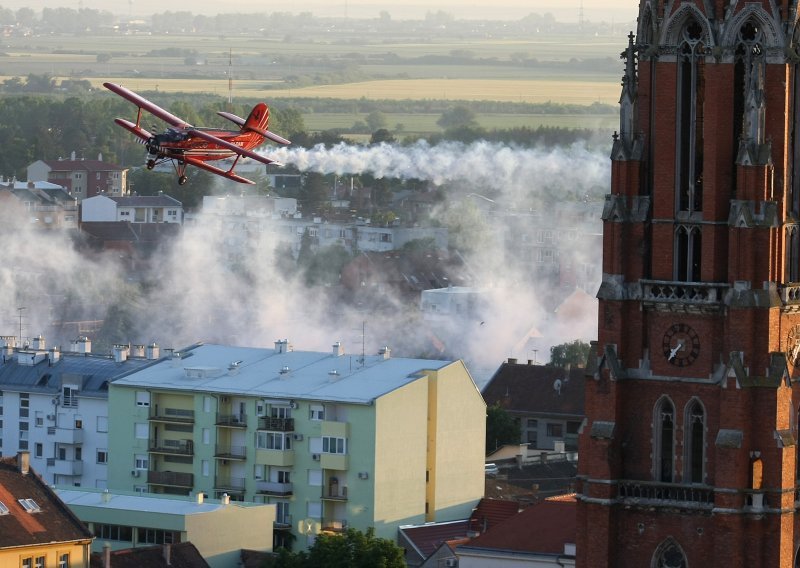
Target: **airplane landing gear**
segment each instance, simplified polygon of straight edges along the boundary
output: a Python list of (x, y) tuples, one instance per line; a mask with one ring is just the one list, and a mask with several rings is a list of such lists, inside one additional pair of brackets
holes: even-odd
[(150, 159), (146, 161), (146, 166), (148, 170), (152, 170), (155, 166), (155, 161), (154, 159)]
[(181, 185), (181, 186), (186, 184), (188, 180), (187, 176), (184, 175), (180, 175), (178, 179), (178, 184)]

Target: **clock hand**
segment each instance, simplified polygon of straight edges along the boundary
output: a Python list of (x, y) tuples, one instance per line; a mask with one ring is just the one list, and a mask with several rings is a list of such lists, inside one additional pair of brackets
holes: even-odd
[(668, 358), (668, 361), (672, 361), (678, 352), (682, 349), (684, 344), (683, 341), (678, 341), (676, 346), (672, 349), (671, 348), (670, 354)]

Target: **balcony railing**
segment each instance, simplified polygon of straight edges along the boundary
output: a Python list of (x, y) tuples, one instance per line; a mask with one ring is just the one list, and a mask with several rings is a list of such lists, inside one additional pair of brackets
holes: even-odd
[(293, 494), (293, 483), (286, 483), (262, 481), (256, 481), (256, 489), (257, 493), (280, 496), (287, 496)]
[(168, 408), (162, 409), (154, 409), (149, 417), (149, 420), (154, 421), (171, 423), (192, 424), (195, 420), (195, 414), (193, 410), (188, 409)]
[(246, 460), (247, 450), (246, 446), (220, 445), (216, 445), (215, 450), (215, 458), (221, 459)]
[(179, 440), (161, 439), (163, 440), (150, 441), (149, 448), (149, 452), (154, 453), (181, 455), (194, 455), (193, 440)]
[(690, 503), (703, 508), (712, 508), (714, 503), (714, 492), (712, 488), (700, 486), (640, 481), (620, 481), (618, 485), (618, 497), (626, 502), (647, 504), (651, 505), (666, 504), (673, 506), (678, 503)]
[(645, 304), (677, 304), (695, 306), (700, 309), (721, 307), (730, 286), (726, 283), (711, 283), (689, 282), (647, 280), (642, 280), (642, 299)]
[(348, 521), (345, 519), (324, 519), (322, 525), (322, 530), (328, 532), (344, 532), (348, 527)]
[(147, 471), (147, 483), (149, 484), (182, 487), (188, 487), (190, 488), (194, 486), (192, 473), (171, 472), (151, 471)]
[(334, 485), (332, 486), (324, 487), (321, 496), (323, 500), (329, 500), (346, 501), (348, 497), (348, 490), (347, 486), (340, 486)]
[(292, 524), (292, 517), (289, 513), (281, 516), (276, 517), (274, 524), (274, 529), (287, 529), (291, 528)]
[(216, 417), (216, 425), (219, 426), (237, 428), (246, 428), (247, 424), (247, 418), (245, 414), (224, 414), (218, 413)]
[(258, 429), (263, 430), (283, 432), (294, 432), (294, 418), (259, 417), (258, 422)]
[(236, 477), (221, 476), (217, 478), (214, 486), (216, 490), (222, 490), (234, 492), (243, 492), (245, 489), (245, 479)]

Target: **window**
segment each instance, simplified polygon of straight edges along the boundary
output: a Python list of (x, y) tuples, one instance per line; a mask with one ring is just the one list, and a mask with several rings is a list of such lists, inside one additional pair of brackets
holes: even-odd
[(21, 567), (24, 568), (32, 568), (33, 564), (33, 558), (31, 557), (26, 557), (21, 560)]
[(146, 423), (135, 423), (135, 439), (149, 439), (149, 425)]
[(41, 512), (41, 509), (37, 503), (33, 499), (25, 498), (23, 499), (18, 499), (18, 501), (23, 508), (24, 508), (26, 512), (31, 513)]
[(9, 513), (9, 510), (7, 506), (1, 501), (0, 502), (0, 515), (4, 515)]
[(347, 441), (345, 438), (331, 437), (322, 437), (322, 453), (341, 454), (346, 454)]
[(655, 429), (653, 442), (654, 446), (654, 476), (657, 482), (673, 482), (674, 432), (674, 406), (668, 398), (664, 397), (655, 405), (654, 420)]
[(138, 470), (147, 470), (149, 467), (149, 460), (147, 454), (136, 454), (135, 457), (134, 468)]
[(205, 477), (209, 477), (210, 475), (210, 464), (209, 460), (201, 460), (201, 471), (203, 476)]
[(34, 568), (45, 568), (46, 558), (45, 556), (36, 556), (34, 560)]
[(701, 280), (701, 265), (702, 237), (701, 230), (699, 225), (679, 225), (675, 230), (675, 237), (674, 276), (677, 281), (688, 282), (697, 282)]
[(277, 473), (277, 482), (280, 483), (291, 483), (290, 474), (292, 473), (288, 470), (279, 470), (275, 473)]
[(262, 464), (254, 464), (254, 478), (258, 480), (264, 480), (266, 477), (266, 465)]
[(322, 470), (317, 469), (308, 470), (308, 485), (317, 487), (322, 486), (323, 479), (322, 474)]
[(291, 439), (289, 435), (283, 433), (259, 431), (260, 432), (256, 432), (256, 446), (258, 449), (281, 450), (287, 450), (291, 449)]
[(76, 446), (74, 453), (76, 462), (77, 461), (82, 461), (82, 448), (81, 446)]
[(64, 386), (62, 389), (62, 407), (77, 407), (78, 405), (77, 395), (78, 389), (74, 386)]
[(275, 405), (271, 405), (270, 408), (270, 417), (275, 418), (291, 418), (291, 409), (289, 406)]
[(44, 419), (44, 415), (42, 411), (35, 411), (35, 426), (38, 427), (43, 427)]
[(82, 418), (79, 416), (75, 416), (74, 419), (74, 428), (77, 429), (82, 429)]
[(69, 553), (59, 553), (58, 556), (58, 568), (70, 568), (70, 557)]
[(283, 524), (288, 524), (291, 522), (289, 512), (289, 502), (281, 501), (275, 502), (276, 508), (276, 522)]
[(705, 46), (703, 40), (703, 27), (691, 17), (683, 30), (683, 43), (678, 47), (677, 140), (677, 167), (676, 210), (680, 212), (697, 212), (702, 210), (703, 189), (703, 152), (705, 84)]
[(159, 544), (176, 544), (180, 543), (180, 533), (178, 532), (159, 529), (145, 528), (140, 527), (137, 531), (138, 539), (138, 543)]
[(655, 568), (687, 568), (687, 562), (686, 557), (680, 546), (670, 537), (657, 548), (654, 554), (654, 558), (652, 564)]
[(685, 443), (685, 465), (684, 480), (692, 483), (704, 483), (704, 474), (705, 416), (704, 409), (699, 400), (695, 399), (688, 404), (684, 421)]
[(108, 458), (108, 451), (105, 449), (98, 449), (96, 455), (96, 462), (99, 464), (107, 464)]
[(310, 420), (314, 420), (319, 421), (324, 420), (325, 415), (324, 410), (324, 405), (319, 405), (311, 404), (310, 407), (310, 414), (309, 416)]
[(549, 437), (563, 437), (563, 425), (559, 423), (547, 423), (546, 428), (548, 438)]
[(38, 458), (41, 458), (43, 454), (43, 444), (41, 443), (35, 443), (34, 446), (34, 456)]
[(96, 425), (97, 432), (105, 433), (108, 432), (108, 418), (105, 416), (98, 416), (97, 419), (97, 427)]
[(136, 391), (136, 405), (142, 407), (150, 407), (150, 393), (146, 391)]
[(203, 444), (210, 444), (210, 429), (208, 428), (203, 428), (202, 431), (202, 438)]
[(29, 394), (27, 393), (20, 393), (19, 398), (19, 418), (29, 418), (29, 405), (30, 407)]
[(94, 534), (97, 539), (132, 542), (133, 534), (133, 529), (129, 526), (116, 525), (110, 524), (94, 523)]
[(307, 516), (312, 519), (317, 518), (321, 518), (322, 514), (322, 507), (321, 502), (317, 502), (309, 501), (307, 504)]

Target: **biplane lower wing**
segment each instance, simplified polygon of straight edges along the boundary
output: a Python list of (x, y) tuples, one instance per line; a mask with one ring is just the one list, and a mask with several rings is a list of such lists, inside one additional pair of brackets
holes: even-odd
[(187, 132), (192, 136), (196, 136), (215, 144), (230, 150), (235, 153), (245, 157), (249, 157), (266, 165), (272, 164), (282, 166), (283, 164), (236, 145), (228, 142), (201, 130), (193, 129)]
[(255, 182), (247, 178), (241, 176), (235, 173), (231, 170), (225, 170), (211, 165), (201, 160), (196, 159), (189, 157), (182, 159), (185, 163), (196, 167), (232, 180), (241, 183), (255, 185)]
[(151, 139), (153, 135), (148, 131), (144, 129), (132, 122), (125, 119), (119, 118), (115, 118), (115, 123), (131, 132), (139, 138), (144, 142), (146, 142)]

